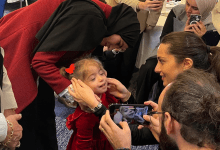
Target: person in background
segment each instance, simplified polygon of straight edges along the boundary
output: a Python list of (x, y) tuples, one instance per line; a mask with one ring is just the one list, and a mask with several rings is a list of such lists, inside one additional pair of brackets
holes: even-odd
[[(220, 131), (219, 127), (220, 121), (220, 87), (219, 83), (214, 75), (194, 68), (193, 69), (189, 69), (179, 74), (172, 84), (166, 86), (160, 96), (158, 105), (152, 101), (144, 102), (148, 105), (150, 104), (154, 106), (154, 111), (148, 114), (155, 114), (157, 117), (156, 121), (152, 116), (143, 116), (152, 126), (152, 132), (157, 132), (157, 138), (160, 143), (160, 148), (163, 150), (179, 150), (177, 149), (186, 150), (219, 150), (220, 146), (219, 142), (220, 138), (219, 135)], [(102, 117), (99, 128), (105, 134), (109, 141), (115, 149), (125, 149), (129, 150), (131, 147), (131, 134), (127, 122), (120, 122), (121, 128), (116, 125), (111, 118), (107, 110), (106, 114)]]
[(16, 114), (14, 110), (17, 108), (17, 104), (15, 99), (14, 94), (12, 90), (11, 83), (7, 75), (7, 72), (3, 64), (4, 51), (3, 48), (0, 47), (0, 149), (3, 148), (7, 149), (7, 148), (11, 149), (15, 149), (15, 148), (20, 146), (20, 140), (22, 137), (22, 128), (20, 124), (18, 122), (21, 118), (21, 114)]
[[(128, 88), (130, 80), (131, 79), (133, 71), (134, 71), (136, 59), (138, 53), (140, 42), (142, 38), (143, 32), (147, 32), (155, 27), (160, 16), (163, 4), (163, 0), (154, 1), (146, 0), (140, 0), (142, 1), (136, 0), (106, 0), (107, 4), (111, 6), (115, 6), (119, 4), (124, 3), (130, 6), (136, 11), (137, 15), (140, 25), (140, 34), (134, 47), (135, 48), (128, 48), (124, 53), (120, 53), (116, 55), (113, 59), (107, 60), (109, 59), (102, 61), (104, 62), (104, 66), (108, 72), (109, 77), (118, 79), (124, 85)], [(107, 58), (108, 58), (110, 52), (106, 51), (105, 53)]]
[(220, 0), (215, 6), (213, 10), (212, 11), (212, 21), (215, 27), (219, 34), (220, 34)]
[[(207, 45), (212, 46), (216, 46), (220, 40), (220, 36), (213, 25), (211, 12), (214, 7), (216, 3), (216, 0), (186, 0), (186, 4), (184, 5), (178, 5), (171, 9), (170, 13), (169, 13), (162, 31), (162, 33), (160, 37), (160, 40), (166, 35), (171, 32), (186, 31), (192, 32), (202, 38)], [(154, 72), (157, 62), (156, 56), (154, 56), (146, 60), (145, 64), (142, 65), (139, 71), (139, 74), (137, 82), (136, 98), (138, 103), (143, 103), (146, 99), (144, 98), (150, 98), (155, 101), (156, 102), (157, 102), (159, 94), (155, 97), (152, 99), (150, 93), (154, 84), (157, 82), (157, 91), (160, 93), (163, 89), (163, 83), (159, 74)], [(196, 24), (189, 25), (189, 21), (191, 13), (192, 14), (196, 14), (201, 15), (201, 21), (196, 23)]]

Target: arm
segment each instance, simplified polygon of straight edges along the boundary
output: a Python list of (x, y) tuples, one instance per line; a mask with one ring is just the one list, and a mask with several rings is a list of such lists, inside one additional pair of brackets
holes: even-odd
[(173, 18), (176, 17), (172, 9), (170, 12), (171, 13), (169, 13), (163, 28), (160, 38), (160, 40), (166, 35), (169, 33), (173, 32)]
[(156, 11), (150, 11), (150, 12), (147, 18), (146, 24), (149, 26), (155, 27), (157, 23), (161, 13), (162, 8)]
[[(6, 117), (12, 114), (15, 114), (14, 110), (17, 108), (17, 104), (15, 99), (14, 94), (12, 90), (12, 86), (10, 81), (8, 77), (6, 68), (5, 68), (3, 64), (3, 72), (2, 87), (1, 100), (2, 98), (1, 105), (1, 111), (4, 113), (5, 117)], [(0, 48), (1, 49), (1, 53), (4, 58), (4, 52), (3, 48)]]
[(49, 84), (58, 95), (60, 93), (71, 84), (71, 82), (60, 74), (59, 68), (55, 65), (66, 52), (61, 51), (63, 52), (58, 51), (60, 52), (37, 52), (34, 57), (32, 61), (32, 65), (34, 69), (39, 75), (39, 76)]
[(110, 116), (109, 111), (107, 110), (105, 115), (102, 118), (100, 122), (99, 129), (104, 133), (108, 140), (111, 144), (114, 149), (124, 148), (128, 148), (131, 149), (131, 133), (128, 125), (127, 122), (121, 122), (119, 123), (122, 128), (122, 129), (117, 126), (113, 121)]

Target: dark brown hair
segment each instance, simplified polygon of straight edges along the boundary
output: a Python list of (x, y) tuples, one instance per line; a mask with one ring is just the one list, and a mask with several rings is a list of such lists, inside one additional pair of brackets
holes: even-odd
[(181, 124), (181, 132), (180, 130), (182, 136), (187, 142), (198, 145), (200, 147), (209, 147), (218, 150), (220, 149), (220, 86), (216, 78), (213, 74), (208, 73), (197, 69), (193, 68), (185, 71), (179, 74), (175, 80), (166, 92), (164, 98), (162, 105), (162, 111), (169, 112), (171, 116)]
[(195, 34), (190, 32), (173, 32), (169, 34), (168, 34), (162, 38), (161, 43), (166, 44), (170, 44), (169, 48), (168, 53), (174, 55), (175, 58), (177, 63), (181, 63), (186, 58), (191, 58), (193, 62), (193, 67), (198, 69), (202, 69), (214, 74), (217, 76), (218, 82), (220, 82), (220, 48), (216, 46), (214, 46), (210, 47), (206, 45), (202, 39)]
[(88, 67), (92, 65), (94, 66), (94, 65), (104, 70), (102, 63), (100, 62), (98, 58), (94, 57), (93, 57), (87, 56), (89, 57), (85, 57), (79, 60), (74, 63), (75, 69), (72, 74), (70, 74), (65, 71), (66, 67), (62, 67), (60, 70), (61, 75), (62, 75), (68, 79), (71, 80), (74, 76), (74, 78), (79, 79), (83, 81), (84, 81), (86, 76), (88, 72)]

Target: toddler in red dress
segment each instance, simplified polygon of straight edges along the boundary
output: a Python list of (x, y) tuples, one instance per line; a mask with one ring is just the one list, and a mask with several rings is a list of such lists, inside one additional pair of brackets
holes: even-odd
[[(99, 129), (99, 122), (100, 122), (99, 118), (92, 113), (89, 113), (89, 107), (87, 112), (81, 110), (82, 105), (79, 104), (81, 107), (77, 107), (74, 113), (68, 116), (66, 124), (67, 128), (74, 131), (71, 137), (67, 146), (67, 150), (114, 150), (110, 144), (105, 136)], [(72, 77), (79, 79), (91, 88), (94, 92), (101, 100), (103, 105), (105, 105), (108, 109), (108, 105), (112, 103), (118, 103), (119, 101), (113, 96), (107, 92), (107, 73), (104, 69), (101, 63), (98, 59), (94, 58), (85, 58), (78, 61), (74, 64), (70, 64), (70, 68), (61, 68), (61, 74), (71, 80)]]

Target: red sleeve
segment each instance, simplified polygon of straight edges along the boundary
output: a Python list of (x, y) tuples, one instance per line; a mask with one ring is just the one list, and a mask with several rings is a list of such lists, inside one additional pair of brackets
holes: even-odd
[(59, 68), (57, 68), (55, 64), (59, 61), (59, 59), (67, 52), (63, 51), (59, 51), (57, 52), (37, 52), (34, 57), (32, 61), (32, 66), (34, 69), (43, 80), (48, 83), (57, 94), (61, 93), (61, 92), (71, 84), (71, 82), (60, 74)]
[(93, 144), (93, 133), (93, 129), (96, 123), (99, 123), (99, 119), (93, 114), (87, 113), (85, 113), (79, 117), (76, 122), (76, 124), (77, 132), (75, 136), (76, 136), (76, 141), (75, 146), (76, 150), (92, 150)]

